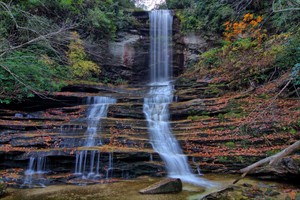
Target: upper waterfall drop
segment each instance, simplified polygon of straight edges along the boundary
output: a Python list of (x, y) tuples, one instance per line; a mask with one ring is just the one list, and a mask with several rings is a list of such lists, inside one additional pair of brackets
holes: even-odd
[(159, 83), (169, 81), (172, 74), (172, 69), (171, 65), (172, 57), (172, 49), (170, 46), (172, 43), (172, 28), (173, 18), (170, 11), (166, 10), (155, 10), (150, 12), (149, 16), (150, 20), (150, 69), (150, 73), (151, 83), (156, 84), (154, 83)]
[(188, 159), (183, 153), (179, 144), (175, 137), (173, 136), (169, 122), (169, 105), (173, 100), (173, 92), (174, 88), (170, 79), (172, 72), (172, 47), (171, 49), (172, 41), (172, 24), (173, 18), (171, 12), (167, 10), (155, 10), (150, 12), (149, 16), (150, 18), (150, 37), (151, 43), (150, 54), (150, 73), (151, 77), (150, 90), (147, 96), (144, 100), (143, 110), (148, 122), (148, 129), (150, 133), (150, 139), (155, 151), (158, 152), (165, 164), (169, 177), (180, 178), (182, 181), (205, 187), (212, 187), (214, 184), (202, 178), (195, 176), (192, 172), (188, 163)]

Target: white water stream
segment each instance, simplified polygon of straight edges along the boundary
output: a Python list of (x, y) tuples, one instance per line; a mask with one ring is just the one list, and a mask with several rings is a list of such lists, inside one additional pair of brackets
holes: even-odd
[[(101, 119), (107, 116), (108, 108), (110, 104), (116, 103), (115, 99), (107, 97), (95, 96), (97, 97), (89, 97), (87, 100), (87, 104), (90, 105), (87, 116), (87, 125), (88, 125), (86, 133), (87, 135), (87, 139), (85, 143), (85, 147), (91, 147), (95, 146), (102, 145), (101, 139), (99, 139), (100, 136), (96, 134), (99, 130), (99, 126)], [(100, 151), (92, 150), (83, 150), (76, 153), (75, 175), (82, 175), (82, 178), (85, 179), (104, 178), (100, 176), (101, 155)], [(112, 175), (112, 153), (109, 153), (109, 160), (105, 179), (106, 178), (110, 178)]]
[(144, 100), (144, 105), (143, 110), (148, 122), (148, 129), (150, 133), (150, 137), (154, 150), (158, 152), (165, 164), (169, 177), (176, 178), (180, 178), (182, 181), (206, 187), (210, 187), (214, 185), (213, 183), (205, 179), (199, 177), (193, 174), (189, 165), (187, 158), (183, 153), (179, 144), (175, 137), (173, 136), (169, 122), (169, 105), (173, 100), (173, 85), (170, 79), (172, 68), (171, 59), (172, 61), (172, 50), (171, 46), (172, 36), (172, 16), (170, 11), (166, 10), (156, 10), (150, 12), (150, 39), (151, 43), (150, 58), (150, 62), (151, 78), (150, 89), (147, 96)]
[(44, 176), (47, 172), (46, 169), (46, 157), (32, 157), (34, 156), (30, 157), (28, 167), (24, 174), (25, 175), (23, 185), (22, 183), (21, 187), (30, 187), (28, 188), (35, 187), (45, 187), (46, 180)]

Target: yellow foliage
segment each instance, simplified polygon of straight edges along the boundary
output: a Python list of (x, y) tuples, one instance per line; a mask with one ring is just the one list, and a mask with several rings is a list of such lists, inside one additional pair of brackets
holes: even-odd
[(84, 60), (76, 62), (72, 65), (73, 75), (76, 77), (84, 78), (88, 78), (92, 76), (92, 74), (96, 74), (99, 73), (99, 66), (95, 63), (91, 61)]
[(41, 56), (40, 61), (45, 64), (49, 66), (53, 65), (55, 63), (48, 55), (44, 54), (42, 55)]
[(253, 14), (248, 13), (244, 15), (243, 21), (247, 22), (252, 20), (253, 18)]
[(258, 23), (262, 22), (263, 19), (262, 16), (258, 16), (256, 20)]
[(252, 20), (249, 24), (253, 26), (254, 27), (258, 25), (258, 22), (254, 20)]
[(97, 75), (101, 72), (100, 68), (97, 64), (93, 62), (88, 60), (83, 44), (83, 42), (80, 38), (78, 33), (76, 32), (72, 32), (71, 35), (72, 40), (68, 46), (69, 50), (67, 53), (69, 63), (69, 67), (71, 71), (73, 77), (78, 78), (89, 78), (93, 75)]
[(237, 39), (250, 37), (258, 41), (259, 45), (264, 35), (264, 34), (261, 33), (261, 29), (259, 28), (259, 24), (261, 23), (263, 19), (261, 15), (255, 18), (253, 14), (248, 13), (246, 14), (245, 14), (242, 21), (238, 22), (234, 22), (228, 21), (224, 24), (225, 28), (224, 36), (226, 41), (230, 41), (232, 42), (237, 40)]

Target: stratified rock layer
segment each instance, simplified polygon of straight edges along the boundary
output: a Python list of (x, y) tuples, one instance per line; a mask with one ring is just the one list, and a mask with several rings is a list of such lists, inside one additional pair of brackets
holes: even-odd
[[(53, 174), (64, 174), (68, 177), (56, 176), (51, 176), (53, 183), (57, 181), (65, 182), (71, 179), (67, 174), (74, 171), (76, 152), (84, 149), (83, 144), (87, 137), (85, 133), (87, 128), (86, 117), (87, 106), (84, 102), (87, 96), (109, 96), (117, 99), (117, 103), (110, 106), (108, 110), (108, 117), (102, 120), (98, 136), (104, 145), (91, 148), (100, 151), (103, 166), (107, 165), (109, 158), (109, 153), (113, 153), (114, 163), (114, 177), (125, 178), (130, 178), (142, 175), (159, 176), (165, 176), (166, 174), (163, 163), (157, 153), (153, 151), (149, 138), (147, 124), (143, 112), (143, 100), (148, 90), (147, 86), (143, 87), (134, 85), (122, 88), (118, 87), (79, 85), (65, 88), (63, 92), (55, 93), (53, 97), (57, 101), (45, 100), (33, 100), (35, 107), (31, 113), (33, 103), (29, 102), (6, 109), (0, 109), (0, 167), (8, 180), (19, 180), (6, 171), (14, 168), (13, 172), (18, 174), (20, 178), (27, 166), (30, 156), (46, 156), (49, 171)], [(223, 85), (212, 85), (206, 82), (186, 81), (177, 81), (175, 87), (175, 101), (170, 106), (171, 128), (185, 153), (194, 172), (232, 173), (284, 148), (291, 143), (299, 139), (297, 124), (299, 113), (297, 100), (291, 99), (277, 99), (272, 103), (278, 105), (270, 110), (263, 113), (263, 117), (255, 118), (261, 114), (258, 106), (267, 107), (269, 99), (262, 98), (261, 94), (252, 92), (246, 93), (225, 93), (226, 89)], [(300, 162), (294, 162), (287, 174), (282, 172), (280, 176), (299, 177), (299, 173), (293, 165)], [(290, 160), (284, 160), (287, 165), (291, 165)], [(269, 171), (269, 175), (280, 175)]]

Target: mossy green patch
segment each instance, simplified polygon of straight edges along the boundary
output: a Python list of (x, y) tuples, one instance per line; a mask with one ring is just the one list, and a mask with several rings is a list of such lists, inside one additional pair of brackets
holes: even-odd
[(231, 149), (235, 147), (235, 143), (231, 141), (230, 142), (226, 142), (225, 145), (227, 147)]

